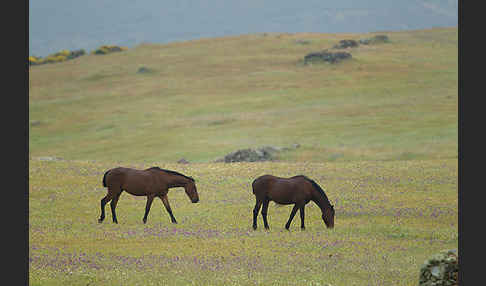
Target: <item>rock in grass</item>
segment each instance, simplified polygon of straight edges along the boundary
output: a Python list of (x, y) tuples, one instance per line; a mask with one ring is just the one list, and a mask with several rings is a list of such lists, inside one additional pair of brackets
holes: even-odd
[(153, 70), (144, 66), (143, 66), (141, 67), (137, 70), (138, 75), (139, 74), (143, 74), (152, 73), (153, 71)]
[(304, 58), (304, 64), (315, 63), (324, 62), (328, 62), (333, 64), (352, 57), (350, 53), (346, 52), (329, 52), (327, 50), (320, 52), (316, 52), (307, 54)]
[(41, 125), (42, 122), (38, 120), (35, 120), (30, 122), (30, 126), (37, 126)]
[(246, 149), (242, 149), (228, 154), (224, 157), (224, 162), (228, 163), (237, 162), (248, 162), (267, 161), (272, 160), (272, 156), (268, 153), (266, 153), (260, 150), (257, 150), (250, 148)]
[(215, 162), (223, 162), (227, 163), (238, 162), (251, 162), (268, 161), (272, 161), (277, 159), (277, 153), (284, 151), (288, 151), (299, 148), (301, 144), (294, 144), (290, 147), (265, 146), (254, 149), (253, 148), (241, 149), (230, 153), (221, 158), (216, 159)]
[(458, 259), (457, 250), (449, 250), (447, 251), (443, 251), (439, 253), (432, 256), (432, 257), (425, 261), (420, 270), (419, 282), (419, 286), (453, 286), (458, 285)]
[(360, 39), (358, 43), (366, 45), (373, 44), (385, 43), (389, 42), (389, 37), (386, 35), (377, 35), (375, 36), (370, 38)]
[(296, 44), (307, 45), (311, 44), (311, 41), (302, 39), (298, 39), (294, 41)]
[(38, 160), (43, 161), (58, 161), (63, 160), (62, 158), (49, 156), (46, 156), (42, 157), (38, 157)]
[(276, 159), (275, 154), (283, 150), (283, 148), (272, 146), (265, 146), (255, 149), (250, 148), (237, 150), (237, 151), (225, 155), (223, 159), (217, 160), (218, 161), (222, 161), (227, 163), (238, 162), (252, 162), (267, 161), (271, 161)]
[(189, 164), (190, 162), (184, 158), (181, 158), (181, 159), (177, 161), (177, 163), (182, 164)]

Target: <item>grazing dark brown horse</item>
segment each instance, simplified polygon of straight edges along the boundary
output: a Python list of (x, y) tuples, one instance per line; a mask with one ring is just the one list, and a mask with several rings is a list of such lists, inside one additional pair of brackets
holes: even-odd
[(115, 210), (120, 194), (124, 191), (136, 196), (147, 196), (147, 200), (143, 222), (146, 223), (148, 214), (154, 197), (159, 197), (162, 201), (166, 209), (170, 216), (172, 223), (177, 223), (170, 206), (167, 195), (169, 188), (178, 187), (183, 187), (187, 195), (193, 203), (197, 203), (199, 199), (194, 179), (174, 171), (162, 169), (158, 167), (153, 167), (143, 170), (132, 169), (132, 168), (117, 167), (106, 172), (103, 177), (103, 186), (108, 188), (108, 193), (101, 201), (101, 214), (98, 222), (101, 223), (105, 217), (105, 205), (111, 200), (110, 204), (112, 213), (112, 218), (114, 223), (118, 223)]
[(283, 178), (270, 175), (263, 175), (254, 180), (252, 184), (253, 192), (256, 198), (256, 203), (253, 212), (253, 229), (257, 229), (257, 217), (261, 206), (263, 203), (262, 214), (265, 229), (269, 229), (267, 218), (267, 212), (270, 200), (276, 203), (285, 205), (290, 204), (295, 204), (285, 227), (288, 230), (297, 210), (300, 210), (301, 224), (301, 229), (305, 230), (304, 220), (305, 214), (304, 209), (306, 204), (311, 200), (318, 205), (322, 212), (322, 218), (328, 229), (334, 227), (334, 206), (331, 205), (326, 195), (320, 186), (314, 181), (305, 176), (301, 175), (288, 178)]

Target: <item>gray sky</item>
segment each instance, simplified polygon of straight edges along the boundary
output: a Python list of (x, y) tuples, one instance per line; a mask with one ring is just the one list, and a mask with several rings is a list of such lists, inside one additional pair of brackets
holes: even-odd
[(187, 0), (168, 1), (164, 0), (88, 0), (78, 1), (44, 0), (42, 1), (29, 1), (29, 55), (44, 56), (65, 49), (71, 50), (84, 49), (88, 52), (102, 45), (109, 44), (131, 47), (143, 42), (164, 43), (209, 37), (270, 32), (281, 32), (360, 33), (458, 26), (458, 0), (342, 0), (338, 1), (310, 0), (297, 1), (293, 0)]

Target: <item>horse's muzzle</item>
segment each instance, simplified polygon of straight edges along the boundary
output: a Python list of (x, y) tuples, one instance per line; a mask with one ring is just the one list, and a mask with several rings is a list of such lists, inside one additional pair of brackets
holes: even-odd
[(191, 203), (198, 203), (199, 201), (198, 197), (197, 199), (190, 200), (193, 202)]

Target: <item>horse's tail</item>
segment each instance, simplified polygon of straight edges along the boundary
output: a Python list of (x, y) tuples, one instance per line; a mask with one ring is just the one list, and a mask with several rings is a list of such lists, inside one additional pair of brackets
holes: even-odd
[(103, 182), (103, 187), (107, 187), (106, 180), (106, 176), (109, 172), (111, 170), (109, 170), (105, 172), (103, 177), (102, 184)]

